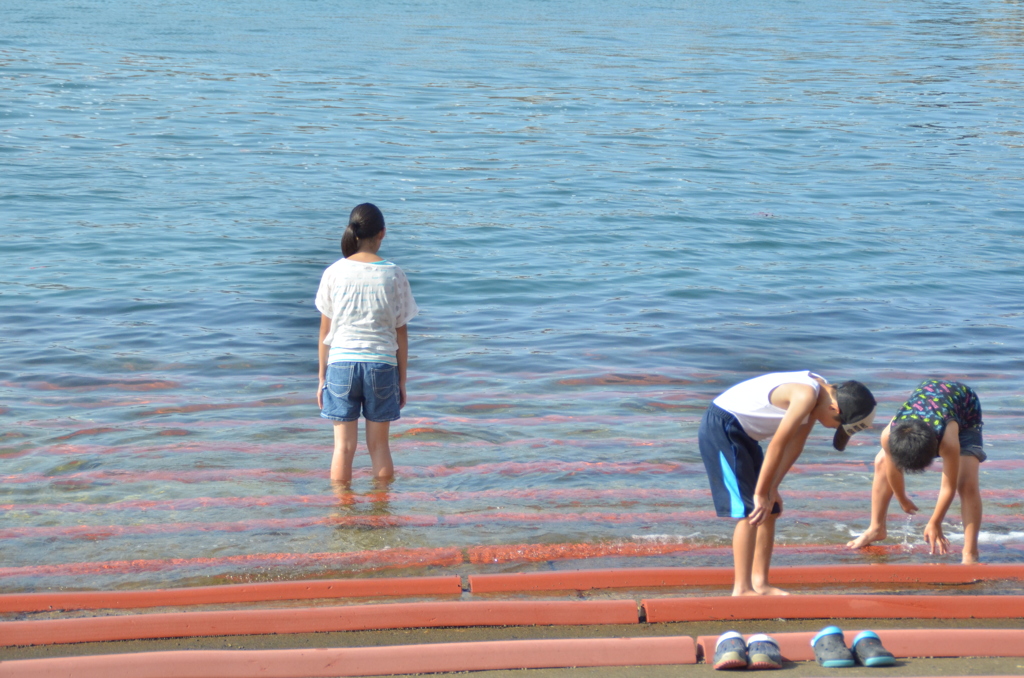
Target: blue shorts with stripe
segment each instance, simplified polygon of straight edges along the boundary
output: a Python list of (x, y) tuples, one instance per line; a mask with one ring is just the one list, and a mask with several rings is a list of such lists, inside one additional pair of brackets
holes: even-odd
[[(734, 415), (712, 403), (703, 416), (699, 430), (699, 447), (709, 479), (717, 515), (721, 517), (744, 518), (753, 511), (753, 497), (764, 458), (764, 453), (759, 443), (748, 435)], [(771, 513), (779, 513), (780, 507), (776, 504)]]

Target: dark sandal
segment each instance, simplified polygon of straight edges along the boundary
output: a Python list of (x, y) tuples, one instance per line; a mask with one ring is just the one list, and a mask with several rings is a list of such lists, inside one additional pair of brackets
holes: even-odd
[(821, 631), (811, 640), (811, 645), (814, 650), (816, 659), (819, 665), (828, 668), (837, 668), (854, 666), (854, 660), (850, 650), (846, 647), (842, 630), (835, 626), (828, 626)]
[(862, 631), (853, 639), (853, 653), (857, 661), (864, 666), (869, 667), (891, 666), (895, 664), (894, 655), (883, 647), (878, 635), (872, 631)]

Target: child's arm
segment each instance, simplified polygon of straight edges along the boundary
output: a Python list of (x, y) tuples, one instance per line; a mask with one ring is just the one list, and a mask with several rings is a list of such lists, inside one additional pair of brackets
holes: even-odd
[(960, 461), (959, 426), (956, 421), (949, 421), (939, 448), (939, 454), (943, 461), (942, 476), (938, 498), (933, 514), (924, 532), (924, 538), (931, 547), (930, 554), (947, 554), (949, 545), (948, 539), (943, 535), (942, 522), (954, 498), (957, 486)]
[(887, 471), (887, 479), (892, 489), (904, 512), (912, 515), (917, 513), (918, 508), (906, 493), (903, 473), (889, 457), (886, 467)]
[(398, 372), (400, 392), (400, 409), (406, 405), (407, 400), (406, 381), (408, 354), (408, 337), (407, 324), (396, 329), (396, 337), (398, 345), (396, 356), (398, 367)]
[(328, 316), (321, 314), (321, 319), (319, 335), (318, 353), (319, 361), (319, 384), (317, 392), (317, 402), (319, 408), (323, 409), (322, 392), (325, 382), (327, 364), (330, 347), (324, 343), (324, 339), (330, 331), (332, 322)]
[(814, 421), (812, 420), (800, 426), (789, 440), (785, 448), (784, 448), (781, 462), (773, 480), (772, 485), (777, 490), (783, 479), (802, 452), (809, 434), (813, 427)]
[(887, 462), (885, 465), (886, 473), (886, 477), (890, 486), (902, 509), (909, 514), (916, 514), (918, 507), (906, 494), (904, 477), (903, 473), (896, 465), (891, 458), (889, 448), (889, 435), (891, 424), (884, 429), (881, 438), (881, 445)]
[(774, 489), (774, 499), (770, 502), (771, 508), (769, 512), (774, 509), (775, 503), (780, 507), (777, 516), (782, 514), (783, 508), (783, 500), (779, 491), (779, 487), (783, 479), (802, 452), (810, 432), (814, 425), (814, 421), (809, 421), (799, 427), (782, 452), (782, 458), (771, 484)]
[(751, 525), (758, 525), (764, 522), (771, 513), (776, 498), (778, 486), (800, 453), (814, 422), (809, 416), (816, 404), (818, 395), (814, 388), (806, 384), (792, 383), (779, 385), (771, 395), (771, 404), (787, 410), (767, 449), (753, 497), (754, 508), (748, 519)]

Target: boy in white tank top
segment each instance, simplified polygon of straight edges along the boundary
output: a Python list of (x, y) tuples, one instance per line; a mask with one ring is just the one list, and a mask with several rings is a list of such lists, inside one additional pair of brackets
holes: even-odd
[[(770, 585), (768, 575), (774, 543), (775, 523), (783, 508), (778, 489), (783, 478), (802, 452), (808, 436), (815, 423), (837, 430), (832, 441), (836, 449), (843, 450), (852, 434), (870, 427), (875, 413), (875, 399), (863, 384), (851, 380), (834, 387), (819, 375), (806, 371), (767, 374), (741, 383), (729, 389), (713, 401), (703, 417), (699, 432), (699, 446), (709, 479), (718, 516), (738, 519), (733, 535), (734, 575), (733, 595), (777, 595), (786, 593)], [(760, 441), (771, 438), (766, 451), (762, 451)]]

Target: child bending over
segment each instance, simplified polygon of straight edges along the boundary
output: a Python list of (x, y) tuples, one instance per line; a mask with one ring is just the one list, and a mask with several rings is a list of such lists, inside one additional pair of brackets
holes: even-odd
[[(733, 537), (734, 575), (733, 595), (778, 595), (786, 593), (769, 585), (768, 576), (774, 543), (775, 523), (782, 511), (782, 500), (778, 491), (781, 481), (802, 452), (808, 436), (815, 423), (837, 430), (833, 439), (834, 448), (843, 451), (853, 433), (868, 428), (874, 418), (875, 400), (864, 384), (851, 380), (834, 387), (813, 372), (801, 371), (767, 374), (733, 386), (713, 401), (704, 415), (699, 430), (699, 447), (710, 481), (717, 516), (737, 519)], [(767, 452), (763, 452), (759, 442), (771, 437)]]
[(964, 537), (962, 563), (969, 564), (978, 563), (978, 538), (982, 516), (982, 503), (979, 486), (979, 465), (988, 457), (983, 450), (981, 405), (976, 393), (963, 383), (932, 379), (921, 383), (881, 434), (881, 451), (876, 455), (872, 493), (871, 523), (863, 535), (847, 543), (850, 548), (860, 548), (887, 537), (886, 522), (889, 503), (894, 494), (906, 513), (913, 514), (919, 509), (905, 492), (904, 472), (923, 472), (937, 456), (942, 458), (942, 476), (937, 503), (923, 535), (933, 554), (948, 554), (949, 542), (943, 533), (942, 522), (956, 494), (960, 495)]

